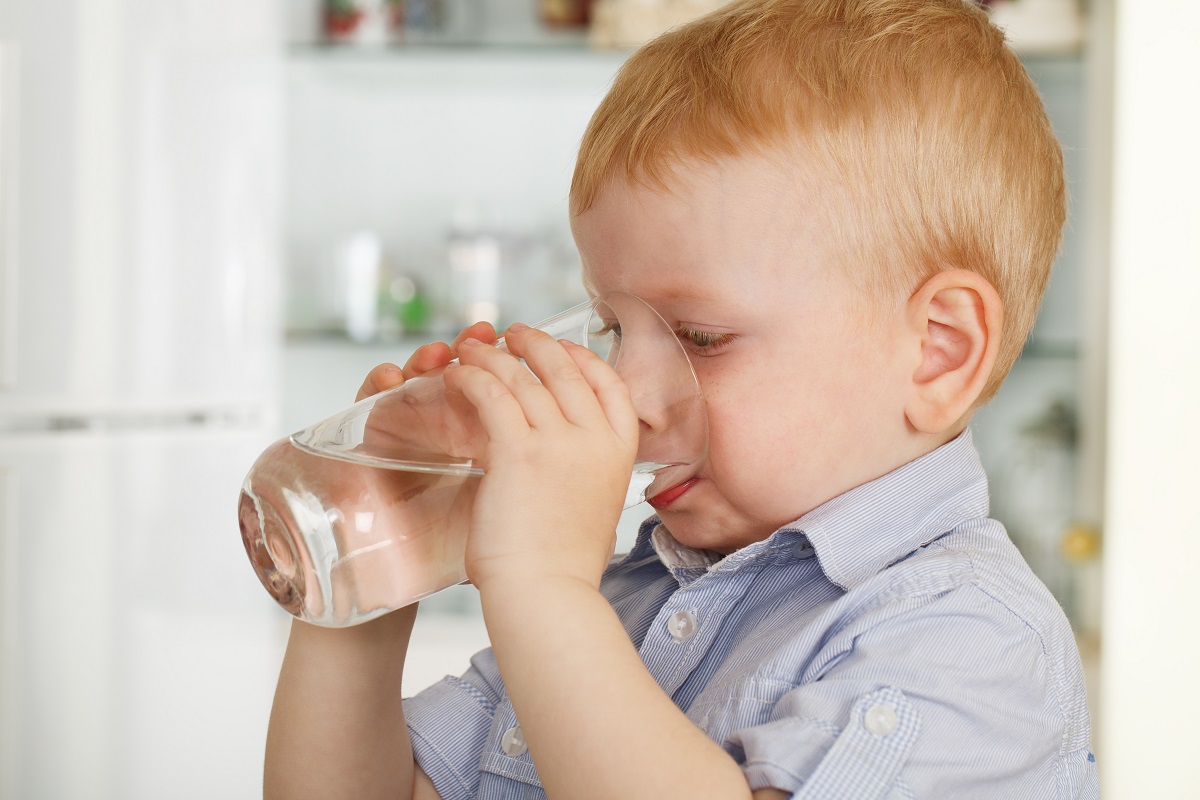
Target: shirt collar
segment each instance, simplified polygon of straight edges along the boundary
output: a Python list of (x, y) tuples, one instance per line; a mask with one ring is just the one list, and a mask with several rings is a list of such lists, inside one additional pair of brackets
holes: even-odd
[(883, 476), (836, 497), (768, 537), (722, 559), (718, 554), (690, 549), (676, 542), (655, 516), (643, 523), (628, 562), (656, 556), (684, 584), (705, 572), (733, 568), (765, 552), (793, 547), (798, 536), (807, 537), (828, 580), (847, 591), (969, 519), (987, 516), (989, 508), (987, 479), (968, 428), (952, 441)]
[(810, 539), (826, 577), (846, 591), (862, 583), (880, 571), (960, 525), (964, 520), (988, 516), (989, 504), (987, 479), (969, 428), (952, 441), (882, 477), (844, 493), (803, 516), (788, 528), (799, 528)]

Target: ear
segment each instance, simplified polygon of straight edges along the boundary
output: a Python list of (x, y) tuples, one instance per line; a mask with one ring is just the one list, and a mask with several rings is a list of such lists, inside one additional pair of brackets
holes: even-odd
[(921, 433), (940, 434), (952, 431), (967, 414), (984, 389), (997, 358), (1003, 321), (1003, 305), (993, 285), (977, 273), (962, 269), (941, 271), (928, 279), (910, 298), (907, 305), (907, 323), (920, 352), (917, 366), (913, 374), (904, 413), (910, 424)]

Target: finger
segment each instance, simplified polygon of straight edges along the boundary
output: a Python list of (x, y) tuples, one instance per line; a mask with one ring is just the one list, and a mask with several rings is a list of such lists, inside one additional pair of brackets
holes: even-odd
[(456, 354), (461, 343), (468, 339), (475, 339), (486, 344), (494, 344), (498, 338), (495, 328), (491, 323), (484, 321), (479, 321), (465, 328), (456, 336), (449, 348)]
[(400, 368), (394, 364), (386, 363), (377, 366), (370, 371), (357, 393), (356, 401), (373, 395), (403, 383), (405, 379), (404, 375)]
[(405, 378), (413, 378), (433, 371), (444, 366), (456, 357), (457, 350), (462, 341), (468, 338), (472, 338), (493, 344), (498, 338), (494, 327), (489, 322), (477, 322), (463, 329), (455, 338), (452, 343), (436, 342), (419, 347), (406, 362), (403, 371)]
[(450, 390), (461, 393), (475, 409), (490, 441), (500, 443), (516, 440), (529, 433), (530, 428), (521, 404), (501, 379), (485, 368), (461, 363), (449, 365), (444, 374), (446, 385)]
[(521, 408), (527, 425), (544, 426), (563, 421), (563, 416), (555, 399), (534, 374), (519, 360), (520, 356), (515, 352), (507, 352), (471, 339), (466, 339), (460, 349), (460, 363), (485, 370), (496, 378), (516, 400)]
[(593, 392), (611, 428), (625, 442), (636, 446), (639, 434), (639, 418), (632, 401), (629, 388), (608, 362), (587, 348), (572, 342), (562, 342), (566, 352), (574, 361)]
[(608, 422), (594, 389), (580, 369), (576, 359), (568, 351), (561, 342), (540, 331), (523, 328), (511, 333), (507, 340), (514, 355), (524, 358), (530, 368), (553, 398), (560, 414), (573, 424), (589, 427)]
[[(523, 329), (518, 333), (510, 332), (508, 353), (486, 345), (464, 342), (460, 360), (473, 366), (485, 368), (499, 379), (518, 400), (529, 424), (535, 427), (545, 427), (563, 423), (565, 415), (556, 398), (544, 382), (555, 371), (568, 371), (575, 374), (576, 383), (586, 389), (578, 369), (558, 343), (544, 333), (530, 329)], [(540, 353), (530, 362), (530, 340)], [(600, 416), (598, 406), (592, 419)], [(571, 377), (564, 377), (557, 382), (569, 381)], [(527, 366), (522, 364), (520, 359), (526, 359)]]
[(450, 346), (443, 342), (435, 342), (418, 348), (406, 362), (404, 366), (403, 373), (405, 378), (414, 378), (444, 366), (453, 358)]

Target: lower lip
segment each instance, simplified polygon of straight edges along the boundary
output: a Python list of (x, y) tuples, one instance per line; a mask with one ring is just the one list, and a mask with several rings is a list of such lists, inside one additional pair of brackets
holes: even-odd
[(687, 492), (699, 481), (699, 477), (694, 477), (665, 491), (648, 500), (649, 505), (658, 510), (664, 510), (668, 508)]

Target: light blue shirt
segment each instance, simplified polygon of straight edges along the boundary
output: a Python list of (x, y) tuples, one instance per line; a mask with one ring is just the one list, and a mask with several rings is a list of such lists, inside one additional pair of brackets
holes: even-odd
[[(988, 518), (988, 483), (969, 433), (875, 481), (839, 496), (767, 538), (723, 558), (681, 547), (653, 517), (644, 524), (632, 552), (613, 560), (601, 585), (656, 681), (686, 715), (741, 764), (751, 788), (773, 786), (803, 798), (1096, 798), (1099, 793), (1081, 663), (1070, 625), (1048, 589), (1033, 575), (999, 523)], [(416, 758), (444, 798), (545, 798), (490, 649), (475, 656), (466, 675), (446, 678), (405, 703)], [(662, 743), (662, 758), (670, 759), (670, 742)]]

